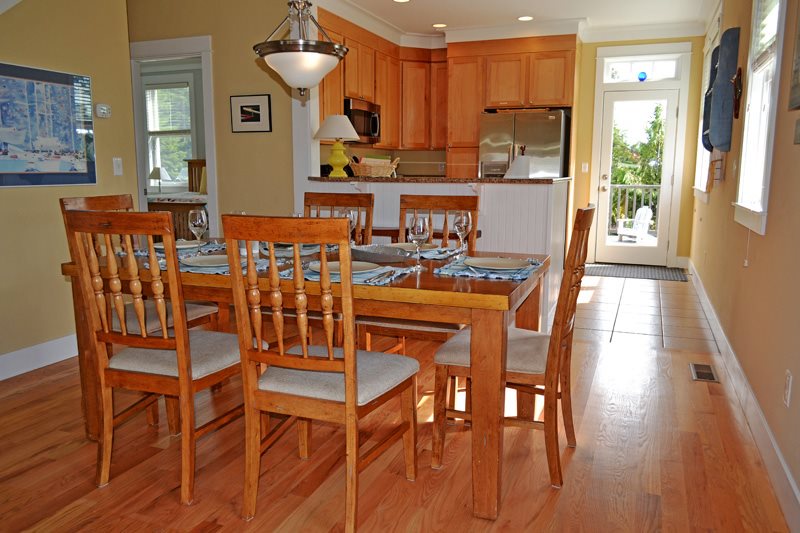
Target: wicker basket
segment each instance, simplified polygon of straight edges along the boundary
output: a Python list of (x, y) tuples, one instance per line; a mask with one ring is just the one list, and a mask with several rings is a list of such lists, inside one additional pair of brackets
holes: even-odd
[(389, 177), (394, 173), (399, 162), (399, 157), (390, 162), (374, 163), (359, 163), (351, 162), (350, 166), (355, 176), (360, 177)]

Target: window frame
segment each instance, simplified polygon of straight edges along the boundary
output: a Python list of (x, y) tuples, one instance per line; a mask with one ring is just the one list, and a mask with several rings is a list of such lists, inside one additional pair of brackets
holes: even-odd
[[(768, 210), (769, 193), (771, 180), (777, 110), (784, 39), (786, 10), (787, 4), (786, 0), (778, 0), (778, 16), (776, 36), (773, 52), (764, 52), (757, 58), (752, 57), (758, 32), (756, 26), (760, 1), (754, 1), (751, 16), (751, 37), (749, 45), (745, 83), (747, 84), (744, 104), (745, 114), (743, 122), (742, 143), (739, 158), (736, 200), (733, 202), (734, 221), (761, 235), (765, 235)], [(742, 201), (742, 179), (748, 153), (748, 132), (751, 116), (748, 110), (751, 106), (752, 86), (754, 75), (764, 63), (763, 57), (765, 53), (770, 53), (774, 59), (774, 70), (772, 74), (769, 101), (770, 106), (766, 114), (766, 138), (764, 144), (764, 153), (757, 156), (763, 156), (764, 160), (761, 178), (761, 209), (756, 209)]]

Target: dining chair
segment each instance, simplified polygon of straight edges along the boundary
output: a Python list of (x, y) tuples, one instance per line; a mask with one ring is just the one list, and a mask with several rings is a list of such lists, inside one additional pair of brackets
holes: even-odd
[[(575, 447), (576, 443), (572, 412), (570, 374), (573, 332), (577, 300), (584, 272), (588, 246), (589, 233), (596, 207), (591, 206), (578, 210), (566, 259), (552, 330), (549, 334), (511, 327), (508, 332), (506, 372), (506, 385), (520, 392), (544, 396), (543, 421), (529, 420), (522, 417), (505, 417), (504, 425), (544, 429), (546, 452), (551, 483), (555, 488), (563, 485), (558, 441), (557, 404), (560, 400), (568, 447)], [(442, 467), (446, 418), (459, 418), (470, 420), (469, 411), (456, 411), (447, 390), (451, 376), (470, 377), (470, 329), (465, 329), (444, 343), (435, 354), (434, 419), (432, 450), (432, 468)]]
[[(310, 450), (310, 419), (344, 424), (346, 458), (345, 531), (354, 531), (356, 527), (359, 473), (398, 440), (403, 440), (406, 479), (416, 478), (416, 377), (420, 363), (409, 357), (355, 350), (352, 273), (348, 221), (339, 219), (251, 217), (225, 214), (222, 218), (232, 276), (231, 280), (239, 339), (245, 404), (245, 471), (243, 515), (246, 520), (255, 515), (260, 472), (261, 454), (279, 438), (287, 423), (297, 418), (301, 457), (308, 457)], [(360, 449), (359, 423), (367, 414), (399, 395), (402, 421), (374, 446), (362, 454)], [(239, 241), (269, 241), (268, 279), (257, 276), (251, 246), (245, 245), (246, 257), (240, 257)], [(300, 251), (301, 244), (319, 246), (319, 282), (305, 282)], [(293, 243), (292, 279), (281, 278), (273, 242)], [(313, 308), (321, 313), (324, 341), (318, 345), (307, 345), (308, 314)], [(261, 343), (263, 306), (270, 307), (277, 340), (271, 349), (263, 349)], [(287, 304), (291, 304), (301, 343), (287, 350), (283, 336), (288, 322), (284, 313)], [(262, 426), (260, 413), (287, 415), (287, 420), (268, 431)], [(334, 348), (334, 315), (341, 311), (344, 334), (343, 346)], [(326, 245), (338, 245), (338, 262), (327, 261)], [(338, 282), (332, 279), (338, 269)]]
[[(96, 481), (100, 488), (109, 483), (114, 430), (139, 411), (156, 402), (161, 394), (176, 401), (167, 402), (167, 410), (177, 409), (176, 420), (180, 420), (181, 446), (181, 503), (188, 504), (193, 501), (196, 440), (225, 425), (243, 412), (240, 405), (197, 427), (194, 394), (240, 373), (237, 335), (188, 328), (171, 216), (167, 213), (146, 213), (67, 210), (64, 217), (78, 272), (78, 281), (95, 353), (101, 400), (101, 418)], [(148, 393), (129, 407), (115, 414), (113, 388), (121, 388)], [(148, 313), (153, 313), (161, 326), (154, 335), (147, 332)], [(140, 237), (146, 256), (138, 259), (133, 252), (135, 237)], [(158, 256), (154, 246), (156, 237), (160, 237), (165, 246), (163, 259)], [(139, 326), (133, 330), (127, 328), (129, 311)], [(105, 257), (98, 254), (95, 247), (100, 242), (106, 251)], [(152, 306), (146, 306), (143, 299), (146, 293), (151, 297)], [(113, 315), (118, 318), (119, 330), (112, 329)], [(168, 309), (172, 317), (172, 327), (168, 323)]]
[[(431, 224), (428, 242), (434, 242), (434, 234), (442, 234), (438, 246), (447, 247), (452, 237), (452, 220), (458, 211), (469, 211), (472, 219), (472, 229), (467, 238), (467, 253), (474, 253), (476, 246), (476, 240), (479, 211), (479, 197), (458, 195), (401, 195), (399, 205), (398, 242), (406, 242), (406, 229), (414, 215), (425, 215)], [(464, 324), (450, 324), (377, 317), (364, 316), (357, 318), (359, 347), (369, 350), (372, 344), (372, 335), (394, 337), (399, 340), (390, 348), (384, 351), (388, 353), (406, 353), (406, 337), (443, 341), (462, 329)]]
[(305, 192), (304, 197), (304, 217), (325, 217), (330, 218), (340, 216), (342, 211), (348, 209), (353, 209), (357, 211), (358, 215), (354, 232), (354, 240), (357, 245), (371, 244), (372, 240), (373, 222), (374, 197), (373, 193), (331, 193)]

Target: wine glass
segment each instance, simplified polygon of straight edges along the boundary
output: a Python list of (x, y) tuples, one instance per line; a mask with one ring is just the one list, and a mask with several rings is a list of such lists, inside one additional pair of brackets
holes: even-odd
[(461, 211), (456, 214), (454, 220), (453, 227), (459, 239), (459, 256), (465, 254), (465, 246), (466, 244), (465, 239), (470, 233), (472, 224), (471, 213), (468, 211)]
[(353, 233), (356, 227), (358, 221), (359, 213), (357, 209), (351, 208), (347, 208), (339, 210), (339, 216), (343, 217), (348, 219), (349, 231), (351, 238), (350, 242), (351, 246), (355, 244), (355, 236)]
[(429, 236), (429, 222), (427, 218), (415, 215), (408, 229), (408, 239), (415, 245), (417, 257), (417, 263), (413, 270), (420, 272), (426, 270), (421, 264), (421, 245), (427, 241)]
[(189, 228), (198, 241), (208, 228), (208, 216), (206, 210), (203, 208), (189, 210), (188, 221)]

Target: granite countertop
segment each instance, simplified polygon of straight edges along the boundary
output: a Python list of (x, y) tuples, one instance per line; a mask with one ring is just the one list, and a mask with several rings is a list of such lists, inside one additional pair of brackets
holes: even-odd
[(552, 178), (531, 178), (523, 179), (501, 178), (488, 178), (484, 179), (474, 178), (450, 178), (442, 176), (422, 176), (405, 175), (396, 177), (329, 177), (309, 176), (309, 180), (313, 181), (334, 183), (367, 182), (390, 183), (460, 183), (493, 184), (551, 184), (563, 181), (570, 181), (572, 177)]

